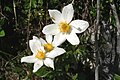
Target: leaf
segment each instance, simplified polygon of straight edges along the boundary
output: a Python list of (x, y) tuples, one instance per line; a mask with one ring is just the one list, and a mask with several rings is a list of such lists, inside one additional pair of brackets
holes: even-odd
[(5, 34), (4, 30), (0, 30), (0, 37), (4, 37), (5, 35)]
[(114, 74), (114, 80), (120, 80), (120, 76), (116, 74)]
[(48, 68), (44, 66), (42, 67), (35, 73), (36, 75), (41, 77), (45, 77), (50, 73), (53, 71), (48, 70)]
[(38, 3), (41, 5), (43, 5), (43, 1), (42, 0), (38, 0)]
[(77, 74), (73, 76), (72, 79), (73, 80), (77, 80), (78, 74)]
[(32, 0), (31, 3), (32, 8), (36, 8), (37, 4), (36, 6), (36, 0)]
[(6, 11), (11, 12), (11, 8), (7, 6), (5, 6), (4, 9)]
[[(5, 19), (1, 19), (0, 22), (0, 27), (4, 25), (5, 21)], [(0, 29), (1, 31), (1, 27)]]

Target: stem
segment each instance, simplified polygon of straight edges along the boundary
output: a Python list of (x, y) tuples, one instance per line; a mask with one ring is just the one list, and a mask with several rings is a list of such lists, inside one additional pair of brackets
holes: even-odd
[(9, 53), (4, 52), (0, 50), (0, 54), (3, 55), (1, 54), (8, 56), (12, 56), (12, 57), (14, 56)]
[(98, 44), (98, 29), (100, 16), (100, 0), (97, 0), (97, 17), (96, 18), (97, 22), (96, 20), (95, 33), (95, 53), (96, 51), (95, 56), (96, 63), (95, 66), (96, 64), (95, 69), (95, 80), (98, 80), (99, 78), (99, 73), (98, 69), (99, 65), (99, 57)]
[(117, 35), (115, 40), (116, 42), (115, 51), (115, 55), (114, 64), (116, 71), (119, 71), (119, 62), (118, 62), (120, 59), (119, 60), (120, 54), (119, 56), (120, 52), (120, 23), (117, 12), (116, 7), (113, 0), (111, 0), (112, 4), (110, 4), (112, 9), (113, 14), (116, 21), (116, 23), (117, 31), (116, 29)]
[(16, 9), (15, 1), (13, 0), (13, 7), (15, 20), (15, 23), (16, 29), (18, 24), (17, 21)]
[(27, 51), (29, 48), (29, 37), (30, 33), (29, 32), (30, 23), (30, 19), (31, 13), (30, 15), (31, 11), (31, 0), (30, 0), (29, 7), (29, 8), (28, 20), (27, 33)]
[(116, 7), (113, 1), (111, 2), (114, 4), (110, 4), (113, 12), (114, 17), (115, 17), (117, 29), (119, 34), (120, 34), (120, 23), (117, 12)]

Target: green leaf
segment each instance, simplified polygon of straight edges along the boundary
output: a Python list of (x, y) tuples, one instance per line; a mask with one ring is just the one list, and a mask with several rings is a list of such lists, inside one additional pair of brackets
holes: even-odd
[(37, 4), (36, 6), (36, 0), (32, 0), (31, 3), (32, 8), (36, 8)]
[(120, 76), (116, 74), (114, 74), (114, 80), (120, 80)]
[(42, 0), (38, 0), (38, 3), (41, 5), (43, 5), (43, 1)]
[(36, 75), (42, 77), (46, 77), (49, 73), (53, 72), (47, 69), (49, 68), (44, 66), (42, 67), (35, 73)]
[(77, 80), (78, 74), (77, 74), (73, 76), (72, 79), (73, 80)]
[(4, 37), (5, 35), (5, 34), (4, 30), (0, 30), (0, 37)]
[[(4, 25), (5, 21), (5, 19), (1, 19), (0, 22), (0, 27)], [(0, 30), (1, 30), (1, 29), (0, 28)]]
[(6, 7), (5, 5), (4, 10), (7, 11), (11, 12), (11, 8), (7, 6)]

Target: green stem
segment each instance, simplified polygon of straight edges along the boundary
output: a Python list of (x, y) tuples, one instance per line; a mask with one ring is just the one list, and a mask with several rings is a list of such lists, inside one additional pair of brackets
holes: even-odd
[(15, 20), (15, 23), (16, 29), (18, 24), (17, 21), (16, 9), (15, 1), (13, 0), (13, 7)]
[(30, 0), (29, 7), (29, 8), (28, 20), (27, 33), (27, 51), (29, 48), (29, 37), (30, 33), (29, 32), (30, 23), (30, 19), (31, 13), (30, 15), (31, 11), (31, 0)]
[(95, 34), (95, 58), (96, 62), (95, 67), (95, 80), (99, 80), (99, 53), (98, 48), (99, 50), (98, 41), (98, 30), (100, 17), (100, 0), (97, 0), (97, 14), (96, 21)]

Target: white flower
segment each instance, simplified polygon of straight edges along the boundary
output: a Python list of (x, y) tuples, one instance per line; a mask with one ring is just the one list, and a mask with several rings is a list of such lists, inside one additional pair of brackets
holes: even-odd
[[(47, 45), (46, 46), (47, 42), (44, 46), (42, 41), (46, 42), (44, 40), (40, 39), (36, 38), (38, 37), (33, 36), (33, 39), (29, 41), (29, 45), (31, 50), (33, 53), (33, 55), (24, 57), (21, 58), (21, 62), (34, 63), (33, 72), (35, 72), (44, 65), (42, 64), (44, 64), (48, 67), (50, 67), (54, 69), (54, 64), (53, 59), (58, 56), (66, 52), (65, 51), (65, 50), (61, 48), (56, 47), (55, 49), (54, 46), (50, 45), (52, 46), (51, 48), (49, 44)], [(47, 41), (49, 41), (53, 38), (47, 38)], [(47, 50), (48, 48), (48, 52)]]
[(49, 14), (52, 19), (52, 20), (55, 24), (46, 25), (43, 29), (42, 33), (43, 32), (45, 34), (55, 35), (55, 39), (59, 42), (59, 44), (63, 43), (67, 38), (68, 42), (69, 42), (73, 45), (78, 45), (79, 43), (79, 39), (76, 34), (77, 33), (81, 33), (83, 32), (88, 28), (89, 24), (87, 21), (81, 20), (75, 20), (71, 21), (73, 17), (74, 11), (73, 6), (74, 5), (70, 4), (66, 6), (65, 6), (62, 11), (62, 13), (57, 10), (53, 9), (55, 10), (48, 10), (49, 12)]
[(46, 35), (46, 42), (44, 39), (40, 38), (41, 43), (44, 48), (45, 52), (46, 50), (47, 56), (50, 56), (48, 57), (53, 58), (62, 54), (66, 52), (65, 51), (63, 48), (56, 47), (60, 45), (59, 44), (58, 45), (56, 39), (53, 40), (52, 35)]

